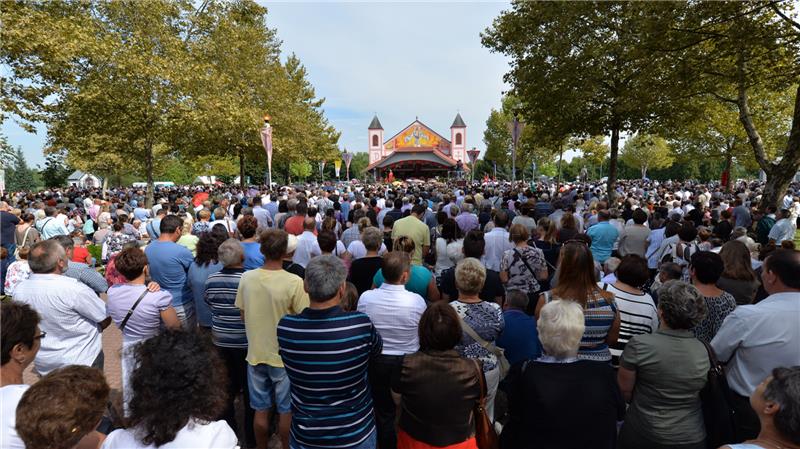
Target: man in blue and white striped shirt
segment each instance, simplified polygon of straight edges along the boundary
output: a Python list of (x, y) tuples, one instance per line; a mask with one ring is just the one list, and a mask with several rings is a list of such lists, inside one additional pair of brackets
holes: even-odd
[(304, 285), (310, 300), (310, 306), (297, 315), (286, 315), (278, 324), (277, 334), (284, 366), (291, 383), (292, 408), (291, 447), (300, 449), (329, 447), (362, 449), (376, 447), (376, 431), (373, 413), (373, 404), (367, 377), (369, 361), (382, 353), (382, 339), (366, 314), (358, 312), (344, 312), (338, 304), (345, 291), (347, 271), (340, 259), (330, 255), (314, 257), (306, 268)]

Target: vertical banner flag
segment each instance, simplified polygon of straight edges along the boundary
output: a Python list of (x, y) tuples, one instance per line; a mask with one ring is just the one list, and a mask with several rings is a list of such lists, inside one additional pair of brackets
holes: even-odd
[(479, 155), (480, 151), (474, 148), (471, 150), (467, 151), (468, 156), (470, 161), (470, 164), (474, 165)]
[(336, 177), (339, 178), (340, 176), (340, 171), (342, 163), (342, 161), (341, 159), (337, 159), (334, 161), (335, 173)]
[(265, 116), (265, 123), (260, 132), (262, 143), (267, 155), (267, 157), (269, 176), (268, 182), (271, 187), (272, 179), (271, 172), (272, 170), (272, 164), (271, 166), (273, 150), (272, 141), (272, 130), (271, 126), (268, 122), (269, 118)]
[(353, 155), (345, 150), (344, 154), (343, 152), (342, 158), (345, 164), (346, 168), (346, 176), (348, 180), (350, 179), (349, 170)]

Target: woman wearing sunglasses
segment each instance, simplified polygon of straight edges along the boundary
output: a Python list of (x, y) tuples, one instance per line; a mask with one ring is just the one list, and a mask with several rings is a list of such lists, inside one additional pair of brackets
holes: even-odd
[(25, 392), (30, 387), (23, 382), (23, 373), (34, 359), (40, 347), (40, 340), (45, 337), (45, 333), (40, 330), (38, 325), (40, 320), (38, 313), (29, 306), (15, 301), (3, 302), (1, 307), (2, 313), (0, 320), (2, 324), (2, 358), (0, 366), (0, 440), (3, 448), (14, 449), (24, 449), (25, 445), (16, 432), (16, 423), (15, 418), (17, 405)]

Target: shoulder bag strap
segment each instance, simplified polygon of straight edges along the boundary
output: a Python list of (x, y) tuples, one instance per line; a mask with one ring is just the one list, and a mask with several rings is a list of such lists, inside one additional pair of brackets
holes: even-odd
[(24, 247), (26, 245), (27, 239), (31, 229), (31, 225), (30, 227), (29, 225), (25, 232), (23, 238), (23, 240), (20, 246)]
[(468, 324), (462, 319), (460, 319), (463, 330), (472, 338), (484, 348), (497, 355), (497, 349), (496, 345), (488, 342), (479, 336), (475, 330)]
[(53, 220), (53, 217), (50, 217), (42, 223), (41, 228), (36, 228), (40, 231), (38, 232), (43, 232), (43, 231), (45, 227), (49, 222)]
[(484, 377), (483, 370), (480, 363), (475, 359), (470, 359), (476, 367), (478, 382), (480, 386), (480, 398), (479, 400), (481, 405), (483, 405), (485, 401), (487, 394), (487, 388)]
[(713, 349), (708, 342), (698, 339), (704, 346), (707, 352), (710, 364), (710, 368), (709, 373), (713, 373), (717, 375), (722, 375), (723, 372), (721, 368), (721, 364), (719, 362)]
[(145, 290), (139, 297), (131, 307), (124, 318), (119, 327), (120, 331), (124, 330), (125, 326), (132, 315), (134, 311), (142, 299), (149, 293), (145, 285)]
[(536, 273), (530, 266), (522, 253), (517, 250), (516, 248), (513, 248), (513, 251), (517, 254), (524, 264), (530, 273), (533, 275), (534, 279), (538, 280)]

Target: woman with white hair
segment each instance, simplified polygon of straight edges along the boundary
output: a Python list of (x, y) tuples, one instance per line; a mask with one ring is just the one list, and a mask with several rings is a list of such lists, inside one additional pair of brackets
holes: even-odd
[(510, 419), (502, 432), (500, 442), (501, 448), (581, 449), (585, 448), (614, 449), (616, 444), (616, 422), (621, 419), (625, 410), (625, 405), (611, 367), (608, 363), (578, 359), (577, 354), (585, 328), (584, 311), (577, 302), (566, 300), (554, 300), (541, 308), (537, 324), (544, 355), (535, 360), (529, 360), (515, 365), (507, 377)]

